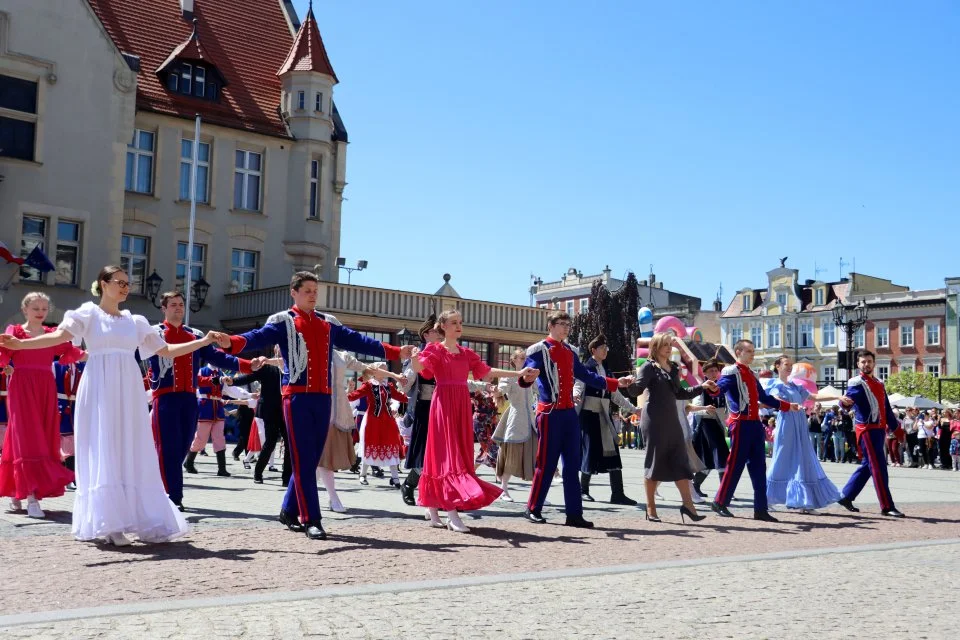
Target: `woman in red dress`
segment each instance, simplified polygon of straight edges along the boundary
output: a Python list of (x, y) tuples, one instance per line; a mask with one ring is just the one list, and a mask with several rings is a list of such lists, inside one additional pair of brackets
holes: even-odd
[[(418, 504), (427, 508), (431, 526), (448, 528), (459, 533), (469, 531), (457, 512), (481, 509), (500, 497), (501, 489), (478, 478), (474, 468), (473, 414), (470, 394), (467, 384), (468, 375), (472, 374), (475, 380), (489, 380), (493, 378), (520, 377), (530, 383), (540, 374), (536, 369), (525, 368), (519, 371), (514, 370), (492, 369), (473, 351), (457, 344), (462, 332), (462, 318), (457, 310), (446, 310), (437, 319), (437, 329), (443, 338), (441, 342), (430, 344), (410, 362), (414, 372), (435, 378), (437, 384), (431, 404), (424, 465), (419, 484)], [(438, 510), (446, 510), (448, 519), (446, 525), (440, 522)]]
[[(22, 499), (27, 498), (27, 516), (37, 518), (45, 517), (39, 502), (42, 498), (63, 496), (66, 485), (74, 481), (74, 473), (61, 464), (60, 445), (60, 420), (53, 363), (57, 356), (64, 365), (84, 360), (85, 352), (67, 342), (53, 347), (16, 352), (0, 347), (0, 368), (13, 363), (14, 373), (10, 378), (7, 400), (8, 422), (0, 464), (0, 496), (11, 497), (11, 510), (18, 511), (22, 508)], [(44, 293), (32, 292), (24, 297), (21, 308), (26, 320), (22, 325), (9, 325), (4, 332), (20, 339), (27, 339), (43, 335), (55, 329), (42, 325), (49, 311), (49, 299)]]

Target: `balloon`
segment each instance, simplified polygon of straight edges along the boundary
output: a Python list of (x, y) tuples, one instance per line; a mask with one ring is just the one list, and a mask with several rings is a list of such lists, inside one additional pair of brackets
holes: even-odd
[(640, 332), (640, 336), (648, 338), (652, 337), (654, 334), (653, 317), (653, 313), (651, 309), (647, 307), (641, 307), (638, 312), (638, 321)]

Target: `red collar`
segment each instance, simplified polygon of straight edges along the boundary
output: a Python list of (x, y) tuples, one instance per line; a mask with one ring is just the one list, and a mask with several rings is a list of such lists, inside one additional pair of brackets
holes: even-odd
[(301, 318), (309, 320), (317, 319), (316, 314), (312, 311), (309, 312), (301, 310), (299, 307), (294, 306), (290, 308), (296, 314), (300, 316)]
[(564, 344), (560, 341), (558, 341), (548, 336), (545, 340), (548, 346), (553, 347), (558, 346)]

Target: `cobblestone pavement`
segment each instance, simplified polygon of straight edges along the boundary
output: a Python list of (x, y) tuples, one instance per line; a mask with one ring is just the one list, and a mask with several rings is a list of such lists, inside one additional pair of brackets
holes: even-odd
[[(257, 486), (236, 462), (232, 464), (233, 478), (216, 478), (211, 457), (200, 463), (201, 475), (189, 477), (185, 500), (194, 530), (185, 540), (163, 545), (136, 544), (122, 549), (73, 541), (69, 535), (71, 495), (42, 503), (50, 518), (40, 521), (0, 512), (0, 574), (3, 578), (0, 625), (23, 622), (14, 616), (107, 605), (130, 606), (204, 598), (258, 595), (268, 599), (279, 593), (456, 578), (586, 568), (591, 570), (628, 564), (717, 559), (726, 556), (824, 549), (853, 545), (953, 539), (960, 533), (960, 473), (895, 468), (891, 470), (893, 497), (910, 517), (900, 522), (881, 517), (870, 485), (859, 498), (860, 515), (834, 507), (812, 516), (780, 510), (778, 525), (752, 521), (750, 501), (734, 502), (735, 520), (712, 516), (697, 525), (680, 523), (676, 488), (664, 485), (660, 508), (663, 524), (646, 523), (640, 510), (601, 503), (610, 494), (605, 475), (596, 478), (592, 492), (599, 501), (586, 504), (586, 515), (598, 525), (590, 531), (564, 528), (561, 508), (544, 509), (550, 524), (537, 526), (522, 520), (522, 503), (499, 503), (465, 518), (474, 531), (466, 535), (426, 527), (420, 509), (403, 505), (397, 492), (373, 477), (369, 488), (360, 488), (355, 475), (337, 474), (343, 501), (351, 508), (349, 514), (323, 514), (331, 538), (321, 543), (287, 531), (275, 521), (281, 496), (277, 477)], [(324, 611), (323, 616), (292, 616), (306, 621), (287, 628), (284, 615), (247, 620), (244, 606), (233, 613), (244, 625), (211, 623), (203, 635), (268, 634), (260, 637), (337, 637), (333, 632), (363, 627), (349, 637), (394, 637), (417, 634), (416, 627), (390, 627), (391, 611), (408, 597), (379, 594), (375, 608), (355, 606), (330, 615), (331, 599), (283, 605), (289, 611)], [(647, 583), (656, 571), (628, 575), (582, 578), (586, 592), (611, 579), (617, 584), (592, 597), (586, 611), (558, 609), (556, 617), (533, 618), (529, 631), (517, 630), (517, 637), (539, 637), (536, 619), (549, 626), (582, 614), (595, 621), (607, 619), (600, 602), (641, 617), (665, 596)], [(176, 627), (197, 613), (179, 613), (123, 617), (122, 623), (99, 617), (59, 623), (44, 631), (22, 627), (0, 628), (0, 637), (30, 632), (42, 637), (72, 637), (64, 629), (73, 629), (77, 637), (132, 637), (118, 631), (140, 619), (147, 637), (182, 637), (192, 626)], [(501, 601), (498, 588), (473, 586), (457, 591), (418, 591), (415, 600), (432, 598), (465, 603), (460, 609), (476, 610), (477, 619), (445, 637), (485, 637), (513, 615), (493, 604)], [(690, 568), (677, 567), (669, 570), (703, 575), (710, 590), (691, 591), (705, 599), (705, 611), (731, 602), (713, 582), (734, 569), (743, 578), (742, 566), (727, 564)], [(561, 583), (543, 582), (542, 576), (510, 587), (522, 603), (564, 602)], [(844, 585), (851, 573), (838, 570), (841, 556), (774, 561), (819, 563), (820, 581), (839, 578)], [(624, 451), (627, 488), (639, 497), (641, 453)], [(882, 588), (899, 576), (952, 575), (945, 564), (936, 571), (891, 572), (880, 575)], [(776, 604), (775, 590), (744, 593), (745, 602)], [(842, 485), (853, 466), (826, 464), (833, 481)], [(837, 620), (843, 629), (861, 616), (848, 607)], [(482, 597), (491, 607), (476, 606), (473, 589), (494, 589)], [(751, 498), (749, 478), (743, 479), (737, 493), (740, 498)], [(621, 590), (635, 599), (621, 602), (610, 595)], [(562, 490), (552, 487), (549, 499), (562, 502)], [(582, 637), (615, 637), (594, 629)], [(526, 486), (517, 485), (514, 497), (525, 498)], [(715, 473), (705, 484), (706, 491), (716, 489)], [(921, 629), (929, 635), (937, 628), (925, 623)], [(280, 604), (254, 606), (271, 612)], [(929, 553), (943, 554), (943, 547), (930, 547)], [(442, 623), (430, 633), (444, 634)], [(461, 611), (446, 614), (460, 620)], [(689, 620), (678, 613), (671, 620)]]
[[(256, 603), (62, 621), (0, 629), (4, 637), (48, 639), (71, 638), (332, 638), (456, 638), (460, 639), (563, 638), (815, 638), (883, 637), (956, 638), (956, 618), (943, 598), (930, 596), (943, 590), (944, 578), (960, 571), (960, 544), (956, 544), (802, 557), (661, 568), (625, 573), (447, 588)], [(900, 580), (909, 575), (909, 588)]]

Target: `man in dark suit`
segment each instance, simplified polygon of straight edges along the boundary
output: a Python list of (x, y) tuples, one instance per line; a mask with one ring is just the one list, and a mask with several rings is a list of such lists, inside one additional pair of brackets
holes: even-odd
[[(263, 367), (251, 374), (225, 379), (225, 383), (242, 386), (255, 382), (260, 382), (260, 395), (255, 414), (264, 421), (265, 439), (254, 470), (254, 483), (263, 484), (263, 472), (280, 438), (284, 437), (285, 428), (281, 390), (282, 360), (275, 355), (274, 359), (267, 359)], [(282, 474), (282, 483), (284, 487), (288, 485), (292, 470), (288, 447), (284, 447), (284, 456)]]

